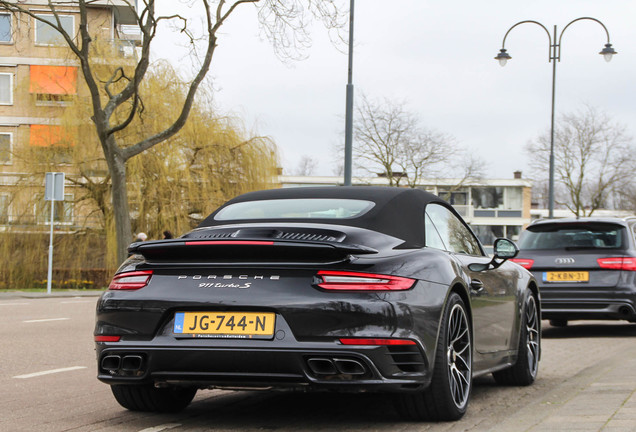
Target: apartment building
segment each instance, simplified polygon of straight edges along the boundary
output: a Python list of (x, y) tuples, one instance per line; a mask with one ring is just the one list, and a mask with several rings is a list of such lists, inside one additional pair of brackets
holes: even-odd
[[(73, 174), (65, 156), (65, 147), (76, 145), (65, 137), (59, 121), (66, 107), (88, 92), (83, 84), (78, 62), (66, 45), (60, 33), (47, 24), (26, 13), (11, 13), (0, 11), (0, 231), (18, 225), (22, 228), (36, 228), (49, 224), (51, 208), (43, 200), (44, 176), (33, 176), (25, 165), (34, 161), (20, 157), (21, 149), (31, 149), (30, 158), (55, 161), (55, 171)], [(110, 42), (122, 59), (133, 59), (139, 34), (134, 15), (126, 1), (89, 1), (87, 11), (89, 31), (95, 40)], [(81, 216), (91, 210), (74, 203), (74, 187), (67, 181), (64, 201), (56, 203), (55, 218), (56, 226), (71, 229), (82, 223)], [(63, 1), (55, 5), (61, 25), (72, 37), (77, 38), (80, 21), (79, 9), (74, 1)], [(39, 18), (56, 22), (45, 0), (23, 0), (18, 3)]]

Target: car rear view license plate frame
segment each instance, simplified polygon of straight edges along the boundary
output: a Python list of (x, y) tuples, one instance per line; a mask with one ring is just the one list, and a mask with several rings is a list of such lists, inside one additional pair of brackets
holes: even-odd
[(205, 311), (203, 312), (179, 312), (175, 313), (173, 332), (177, 337), (225, 338), (273, 339), (276, 318), (275, 313), (267, 312), (239, 312)]
[(584, 283), (589, 282), (589, 271), (550, 271), (543, 273), (543, 281), (550, 283), (566, 283), (570, 282), (577, 283)]

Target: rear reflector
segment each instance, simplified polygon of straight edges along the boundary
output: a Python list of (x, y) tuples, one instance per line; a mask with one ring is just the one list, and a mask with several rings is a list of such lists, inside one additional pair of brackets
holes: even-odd
[(125, 272), (115, 275), (109, 286), (109, 290), (136, 290), (145, 287), (148, 283), (152, 275), (152, 269), (147, 271), (141, 271)]
[(97, 342), (116, 342), (120, 341), (121, 336), (100, 335), (99, 335), (94, 337), (96, 343)]
[(513, 258), (509, 261), (514, 262), (519, 265), (526, 269), (531, 269), (534, 263), (533, 259)]
[(407, 339), (393, 339), (371, 338), (341, 338), (340, 341), (343, 345), (375, 345), (373, 346), (382, 345), (416, 345), (415, 341)]
[(604, 269), (623, 270), (628, 271), (636, 271), (636, 258), (632, 257), (612, 257), (608, 258), (598, 258), (597, 262), (599, 266)]
[(408, 278), (376, 274), (341, 271), (332, 271), (320, 270), (317, 275), (321, 281), (318, 286), (327, 290), (365, 291), (398, 290), (409, 290), (414, 284), (416, 280)]

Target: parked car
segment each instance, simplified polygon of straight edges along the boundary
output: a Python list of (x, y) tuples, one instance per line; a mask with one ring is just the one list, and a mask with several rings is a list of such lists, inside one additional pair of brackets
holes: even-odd
[(555, 326), (566, 326), (568, 321), (590, 319), (627, 320), (636, 323), (636, 244), (635, 240), (636, 226), (636, 217), (623, 218), (605, 217), (590, 217), (586, 218), (549, 219), (536, 221), (527, 227), (520, 237), (520, 253), (514, 261), (532, 272), (539, 284), (542, 297), (542, 317)]
[(529, 385), (536, 379), (540, 354), (540, 301), (537, 283), (528, 271), (507, 261), (518, 253), (515, 243), (499, 238), (494, 244), (494, 258), (487, 257), (474, 234), (450, 205), (436, 196), (413, 188), (330, 187), (269, 190), (245, 194), (229, 201), (204, 220), (198, 228), (176, 239), (134, 243), (128, 248), (132, 256), (123, 263), (97, 305), (95, 336), (99, 380), (109, 384), (116, 399), (125, 409), (147, 411), (177, 411), (189, 405), (197, 389), (221, 388), (280, 389), (390, 392), (400, 412), (410, 419), (459, 420), (467, 409), (474, 376), (492, 373), (500, 384)]

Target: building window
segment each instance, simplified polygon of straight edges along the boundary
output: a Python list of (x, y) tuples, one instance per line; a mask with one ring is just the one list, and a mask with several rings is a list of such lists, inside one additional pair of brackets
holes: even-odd
[(12, 42), (11, 14), (0, 14), (0, 43), (7, 43)]
[(438, 196), (450, 203), (455, 209), (462, 217), (469, 217), (468, 196), (468, 192), (463, 189), (454, 191), (450, 191), (445, 188), (438, 188)]
[(515, 242), (519, 240), (519, 236), (521, 231), (522, 226), (518, 226), (514, 225), (516, 226), (506, 226), (506, 232), (505, 236), (509, 239), (515, 241)]
[(7, 194), (0, 194), (0, 224), (8, 224), (10, 219), (9, 213), (10, 209), (9, 210), (10, 202), (11, 200), (9, 195)]
[(43, 152), (47, 152), (49, 158), (43, 157), (42, 160), (51, 162), (57, 164), (67, 164), (71, 162), (71, 148), (74, 144), (71, 139), (61, 126), (55, 125), (34, 125), (30, 125), (30, 131), (29, 144), (33, 147), (41, 147)]
[[(47, 21), (56, 26), (56, 19), (54, 15), (50, 14), (37, 14), (35, 21), (35, 43), (38, 45), (65, 45), (65, 41), (61, 33), (58, 32), (53, 26), (48, 24)], [(74, 17), (69, 15), (58, 15), (59, 20), (62, 28), (71, 38), (74, 38)]]
[(12, 133), (0, 133), (0, 164), (10, 164), (12, 159), (11, 157), (12, 153)]
[(521, 226), (511, 225), (506, 226), (498, 225), (471, 225), (471, 228), (482, 244), (486, 246), (492, 246), (496, 238), (507, 238), (514, 241), (518, 240), (521, 229)]
[(36, 104), (41, 105), (52, 105), (65, 104), (73, 101), (73, 97), (77, 92), (77, 67), (62, 66), (32, 65), (30, 68), (30, 82), (29, 91), (36, 96)]
[(13, 105), (13, 73), (0, 73), (0, 105)]
[(439, 191), (439, 196), (454, 206), (457, 205), (468, 205), (468, 192), (464, 190), (452, 191), (451, 193), (447, 190), (440, 188)]
[(507, 187), (506, 190), (506, 198), (505, 209), (513, 209), (517, 210), (522, 209), (522, 189), (518, 187)]
[(472, 205), (476, 208), (495, 209), (503, 206), (503, 187), (473, 187), (471, 191), (472, 201)]
[[(64, 194), (64, 201), (53, 201), (54, 215), (54, 223), (65, 224), (71, 224), (73, 220), (73, 211), (74, 209), (73, 194)], [(50, 209), (51, 211), (51, 201), (45, 201), (43, 195), (38, 195), (36, 209), (36, 219), (40, 222), (38, 223), (50, 224), (51, 216)]]

